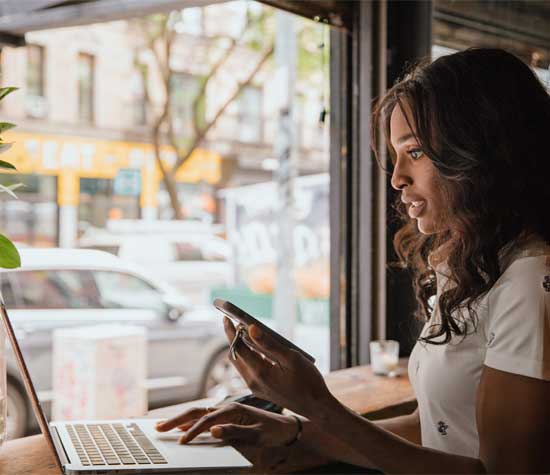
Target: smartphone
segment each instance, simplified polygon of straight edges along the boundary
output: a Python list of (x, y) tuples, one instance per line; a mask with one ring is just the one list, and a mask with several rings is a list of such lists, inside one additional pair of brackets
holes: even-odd
[(219, 298), (214, 300), (213, 305), (230, 318), (237, 321), (247, 329), (251, 325), (257, 325), (261, 330), (275, 339), (285, 346), (298, 352), (313, 363), (315, 362), (315, 358), (276, 332), (253, 317), (245, 311), (228, 301)]

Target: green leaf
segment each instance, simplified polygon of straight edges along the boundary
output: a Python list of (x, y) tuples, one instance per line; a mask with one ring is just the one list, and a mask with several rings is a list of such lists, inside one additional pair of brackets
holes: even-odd
[(3, 268), (12, 269), (17, 268), (21, 266), (21, 261), (19, 253), (17, 249), (14, 245), (8, 238), (1, 234), (0, 235), (0, 267)]
[(14, 87), (4, 87), (0, 88), (0, 100), (1, 100), (11, 93), (19, 89), (20, 88)]
[(17, 126), (15, 124), (7, 122), (0, 122), (0, 134)]
[(10, 149), (12, 147), (13, 143), (0, 143), (0, 153), (3, 153)]
[(8, 162), (1, 160), (0, 161), (0, 168), (2, 169), (6, 169), (17, 170), (15, 166), (12, 164)]
[(25, 185), (21, 183), (19, 183), (8, 186), (0, 185), (0, 192), (2, 192), (2, 191), (7, 193), (11, 196), (16, 199), (18, 199), (13, 190), (17, 189)]

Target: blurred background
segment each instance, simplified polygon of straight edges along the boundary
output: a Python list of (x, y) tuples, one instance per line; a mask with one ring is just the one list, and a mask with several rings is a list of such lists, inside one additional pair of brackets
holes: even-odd
[[(206, 396), (223, 397), (243, 389), (242, 382), (227, 360), (227, 346), (220, 314), (210, 303), (218, 296), (236, 303), (313, 354), (322, 373), (329, 370), (329, 103), (329, 26), (251, 1), (233, 1), (164, 12), (120, 20), (27, 32), (24, 45), (1, 48), (1, 85), (20, 88), (0, 105), (2, 120), (18, 124), (2, 138), (14, 145), (3, 157), (18, 169), (1, 175), (1, 184), (23, 183), (15, 198), (7, 196), (0, 201), (0, 227), (21, 251), (22, 267), (14, 271), (0, 271), (2, 292), (42, 404), (52, 419), (141, 415), (149, 408)], [(8, 356), (8, 432), (12, 438), (37, 429), (12, 354)]]

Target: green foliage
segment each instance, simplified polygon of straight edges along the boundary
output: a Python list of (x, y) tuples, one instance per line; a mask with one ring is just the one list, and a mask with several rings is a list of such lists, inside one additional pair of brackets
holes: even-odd
[(6, 96), (19, 89), (15, 87), (2, 87), (4, 88), (0, 88), (0, 100), (4, 99)]
[(10, 269), (20, 267), (21, 263), (20, 256), (16, 248), (12, 242), (8, 238), (1, 234), (0, 235), (0, 267)]
[[(0, 235), (0, 267), (11, 269), (20, 267), (21, 263), (20, 256), (15, 246), (8, 238), (1, 234)], [(24, 185), (17, 183), (9, 186), (0, 185), (0, 192), (4, 192), (17, 199), (14, 190)], [(0, 101), (8, 95), (18, 89), (14, 87), (4, 87), (0, 89)], [(6, 122), (0, 122), (0, 134), (15, 127), (14, 124)], [(0, 169), (16, 170), (16, 167), (12, 164), (4, 160), (0, 160)], [(4, 143), (2, 138), (0, 138), (0, 154), (6, 151), (13, 145), (10, 143)]]

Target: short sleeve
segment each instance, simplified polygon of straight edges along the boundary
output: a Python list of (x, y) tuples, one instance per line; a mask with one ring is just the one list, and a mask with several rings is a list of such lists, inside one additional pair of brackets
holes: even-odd
[(488, 294), (488, 316), (486, 329), (487, 341), (487, 349), (484, 364), (495, 369), (540, 379), (550, 380), (550, 256), (543, 255), (534, 257), (526, 257), (515, 260), (503, 274)]

